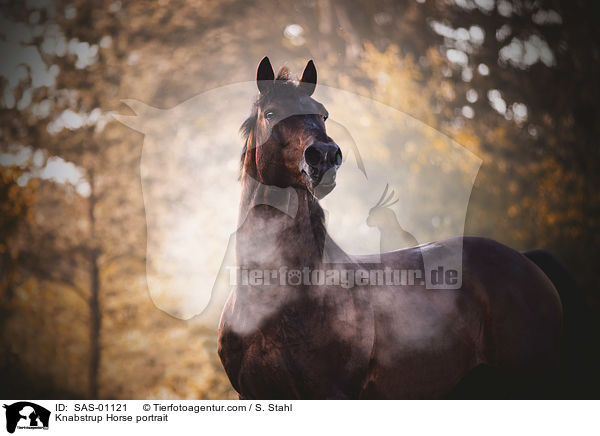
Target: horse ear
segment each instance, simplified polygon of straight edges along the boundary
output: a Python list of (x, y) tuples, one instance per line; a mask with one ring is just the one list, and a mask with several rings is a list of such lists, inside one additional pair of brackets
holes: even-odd
[(257, 74), (257, 85), (260, 92), (263, 93), (269, 89), (272, 85), (275, 78), (274, 72), (268, 57), (264, 57), (260, 63), (258, 67)]
[(307, 93), (309, 96), (312, 95), (315, 89), (317, 80), (317, 72), (314, 64), (311, 59), (307, 64), (301, 78), (300, 83), (302, 87)]

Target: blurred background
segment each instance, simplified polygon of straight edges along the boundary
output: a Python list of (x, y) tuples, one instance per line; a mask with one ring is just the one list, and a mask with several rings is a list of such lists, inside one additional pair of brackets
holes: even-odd
[[(112, 114), (134, 115), (121, 99), (136, 99), (167, 110), (202, 92), (236, 82), (254, 80), (257, 63), (267, 54), (276, 68), (284, 64), (299, 74), (308, 59), (315, 59), (321, 84), (356, 93), (394, 108), (449, 136), (482, 160), (467, 212), (465, 234), (488, 236), (517, 249), (548, 248), (574, 273), (591, 314), (600, 314), (600, 296), (595, 273), (600, 253), (600, 130), (598, 102), (600, 95), (600, 3), (585, 1), (434, 0), (372, 1), (311, 0), (291, 2), (275, 1), (55, 1), (1, 1), (0, 24), (0, 396), (7, 398), (236, 398), (218, 362), (215, 331), (192, 319), (184, 322), (157, 309), (149, 297), (146, 276), (146, 222), (140, 177), (140, 161), (144, 135), (114, 120)], [(589, 334), (589, 347), (598, 347), (596, 331)]]

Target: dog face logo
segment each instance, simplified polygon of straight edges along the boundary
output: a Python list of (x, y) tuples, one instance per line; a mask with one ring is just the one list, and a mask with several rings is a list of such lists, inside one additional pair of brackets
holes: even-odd
[(9, 433), (14, 433), (17, 428), (22, 429), (48, 429), (50, 415), (50, 411), (34, 403), (22, 401), (23, 402), (17, 402), (10, 405), (2, 405), (6, 410), (6, 428)]

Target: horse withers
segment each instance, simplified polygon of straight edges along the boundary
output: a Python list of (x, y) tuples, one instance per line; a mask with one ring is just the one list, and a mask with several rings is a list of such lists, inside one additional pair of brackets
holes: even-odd
[[(563, 308), (556, 289), (543, 271), (524, 255), (490, 239), (471, 237), (446, 240), (370, 256), (355, 257), (345, 253), (328, 235), (319, 201), (335, 187), (337, 171), (342, 162), (341, 150), (326, 131), (327, 109), (312, 97), (318, 76), (312, 60), (308, 63), (298, 83), (291, 80), (287, 69), (281, 69), (276, 77), (267, 57), (259, 65), (257, 76), (259, 94), (250, 116), (242, 126), (245, 143), (241, 159), (242, 192), (236, 250), (238, 266), (243, 270), (261, 272), (262, 281), (237, 282), (224, 308), (219, 327), (218, 353), (231, 383), (243, 399), (442, 398), (461, 394), (461, 384), (474, 372), (493, 372), (495, 380), (519, 380), (510, 386), (502, 381), (502, 396), (547, 396), (558, 383)], [(296, 272), (328, 271), (334, 276), (347, 273), (363, 277), (374, 270), (424, 271), (423, 253), (442, 257), (458, 241), (462, 246), (462, 288), (427, 290), (424, 284), (360, 281), (351, 287), (328, 281), (305, 282)], [(485, 391), (483, 376), (476, 384)], [(268, 205), (271, 196), (278, 206)], [(490, 383), (487, 396), (494, 396)], [(279, 271), (279, 279), (268, 276)]]

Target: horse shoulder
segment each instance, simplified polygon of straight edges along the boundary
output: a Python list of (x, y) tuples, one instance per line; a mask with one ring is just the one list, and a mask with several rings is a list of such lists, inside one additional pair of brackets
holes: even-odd
[(235, 294), (232, 293), (225, 304), (221, 317), (218, 330), (217, 352), (227, 375), (232, 385), (240, 394), (239, 377), (242, 360), (244, 353), (244, 345), (241, 337), (234, 329), (236, 313), (234, 312), (235, 302)]

